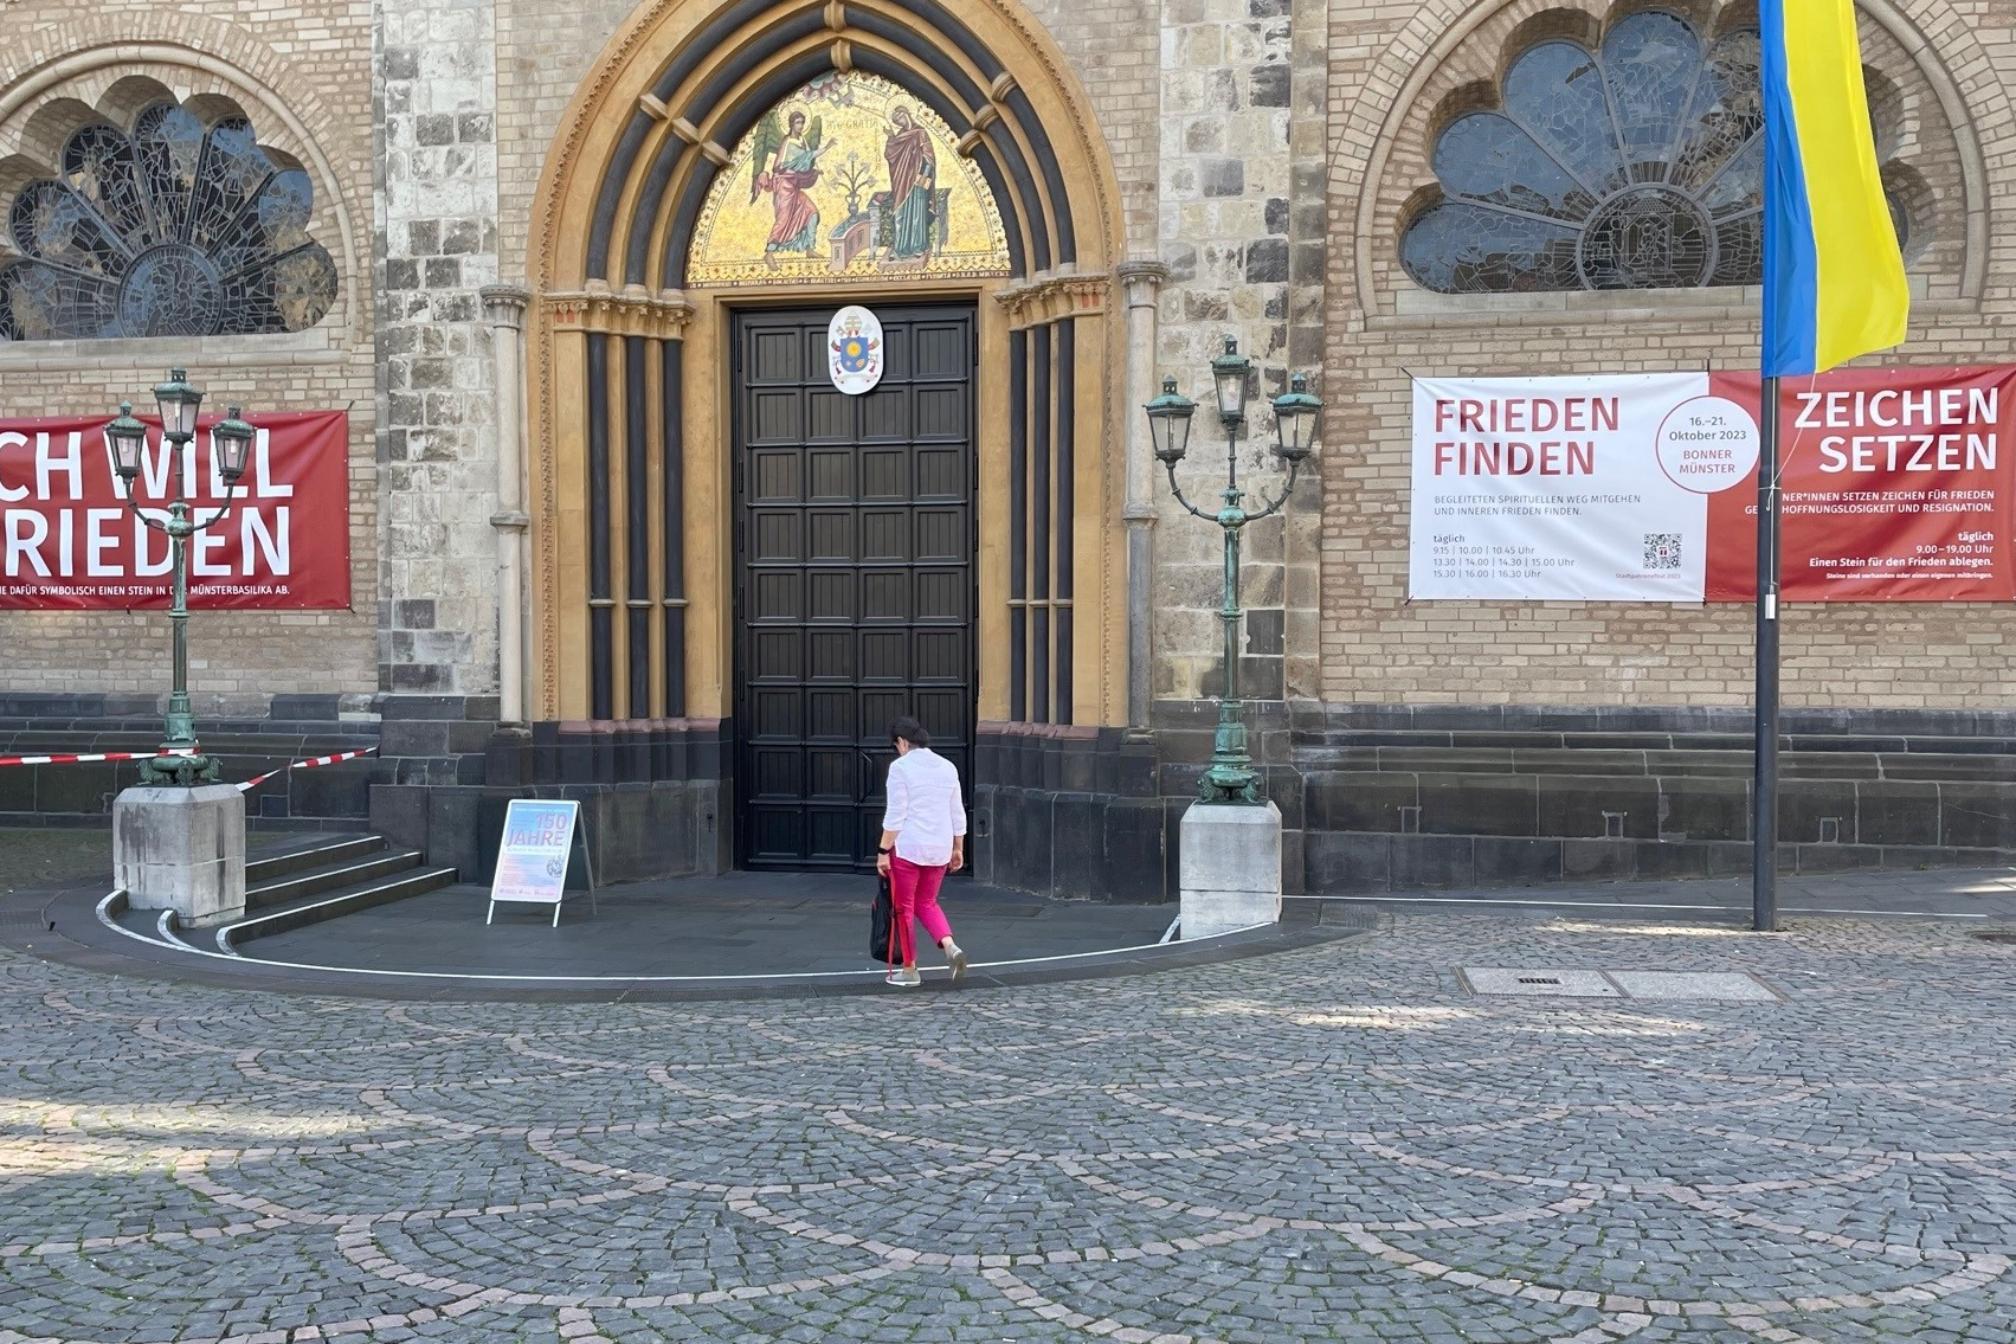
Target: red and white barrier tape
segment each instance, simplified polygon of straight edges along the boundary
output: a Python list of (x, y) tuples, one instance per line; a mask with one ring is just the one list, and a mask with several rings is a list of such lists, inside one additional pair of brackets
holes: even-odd
[(336, 754), (323, 756), (294, 762), (234, 786), (241, 792), (247, 792), (274, 777), (292, 770), (324, 766), (348, 761), (374, 753), (378, 748), (372, 747)]
[(60, 754), (37, 756), (0, 756), (0, 767), (117, 762), (194, 755), (198, 749), (193, 748), (142, 752), (83, 754)]

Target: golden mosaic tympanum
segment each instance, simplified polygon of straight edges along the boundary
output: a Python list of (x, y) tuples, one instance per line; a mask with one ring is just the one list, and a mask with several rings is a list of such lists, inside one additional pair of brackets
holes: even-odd
[(957, 152), (951, 130), (930, 109), (897, 85), (877, 76), (851, 71), (825, 74), (781, 101), (744, 137), (710, 191), (696, 231), (688, 280), (694, 285), (725, 286), (837, 280), (887, 283), (901, 278), (970, 278), (1008, 276), (1011, 264), (997, 203), (973, 164)]

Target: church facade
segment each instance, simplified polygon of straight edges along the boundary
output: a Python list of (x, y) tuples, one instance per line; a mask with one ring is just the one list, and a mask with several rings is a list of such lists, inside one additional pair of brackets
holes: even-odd
[[(1410, 421), (1414, 377), (1754, 368), (1761, 237), (1756, 11), (1742, 0), (1438, 0), (1401, 10), (1341, 0), (309, 0), (146, 4), (11, 0), (0, 12), (0, 420), (111, 415), (175, 366), (250, 416), (343, 412), (348, 471), (308, 527), (348, 597), (324, 606), (198, 611), (190, 679), (207, 744), (227, 755), (368, 742), (377, 756), (259, 797), (263, 821), (379, 830), (479, 876), (504, 800), (536, 790), (582, 797), (606, 876), (857, 866), (869, 857), (889, 718), (919, 714), (972, 783), (980, 875), (1022, 890), (1105, 899), (1161, 899), (1223, 689), (1221, 534), (1175, 502), (1141, 410), (1170, 376), (1202, 403), (1227, 338), (1254, 361), (1239, 472), (1269, 493), (1285, 483), (1266, 403), (1302, 372), (1327, 403), (1317, 454), (1281, 512), (1246, 534), (1240, 678), (1268, 791), (1285, 813), (1289, 889), (1333, 891), (1723, 873), (1745, 862), (1750, 615), (1741, 605), (1408, 601)], [(1787, 613), (1790, 862), (1847, 868), (2016, 850), (2016, 800), (1996, 742), (2016, 736), (2003, 603), (1824, 603)], [(1903, 363), (2000, 363), (2016, 268), (2003, 202), (2016, 198), (2016, 6), (1870, 0), (1860, 6), (1871, 121), (1916, 303)], [(167, 673), (159, 614), (15, 603), (0, 612), (0, 735), (139, 733)], [(101, 810), (119, 775), (56, 778), (0, 781), (0, 816), (78, 819)], [(1203, 411), (1178, 484), (1209, 499), (1226, 467), (1215, 417)]]

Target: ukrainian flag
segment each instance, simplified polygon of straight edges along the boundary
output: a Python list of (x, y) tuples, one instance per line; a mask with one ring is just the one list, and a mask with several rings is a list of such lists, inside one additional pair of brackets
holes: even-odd
[(1862, 74), (1853, 0), (1761, 0), (1765, 135), (1763, 373), (1769, 376), (1814, 373), (1905, 340), (1909, 289), (1880, 177)]

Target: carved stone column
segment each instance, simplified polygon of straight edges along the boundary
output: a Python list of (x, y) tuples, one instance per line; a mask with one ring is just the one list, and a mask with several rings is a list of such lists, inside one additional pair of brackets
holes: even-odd
[(490, 520), (495, 531), (499, 616), (499, 670), (500, 720), (506, 724), (524, 724), (528, 717), (525, 690), (526, 648), (524, 614), (525, 539), (530, 520), (524, 509), (524, 377), (521, 332), (531, 296), (527, 289), (501, 284), (481, 289), (486, 319), (491, 328), (496, 396), (498, 511)]
[(1126, 319), (1125, 389), (1126, 491), (1124, 513), (1128, 544), (1128, 726), (1137, 732), (1149, 727), (1153, 682), (1153, 530), (1157, 516), (1153, 495), (1155, 462), (1152, 441), (1146, 418), (1140, 411), (1156, 394), (1157, 307), (1159, 287), (1169, 274), (1167, 266), (1155, 261), (1128, 261), (1116, 268), (1124, 292)]

